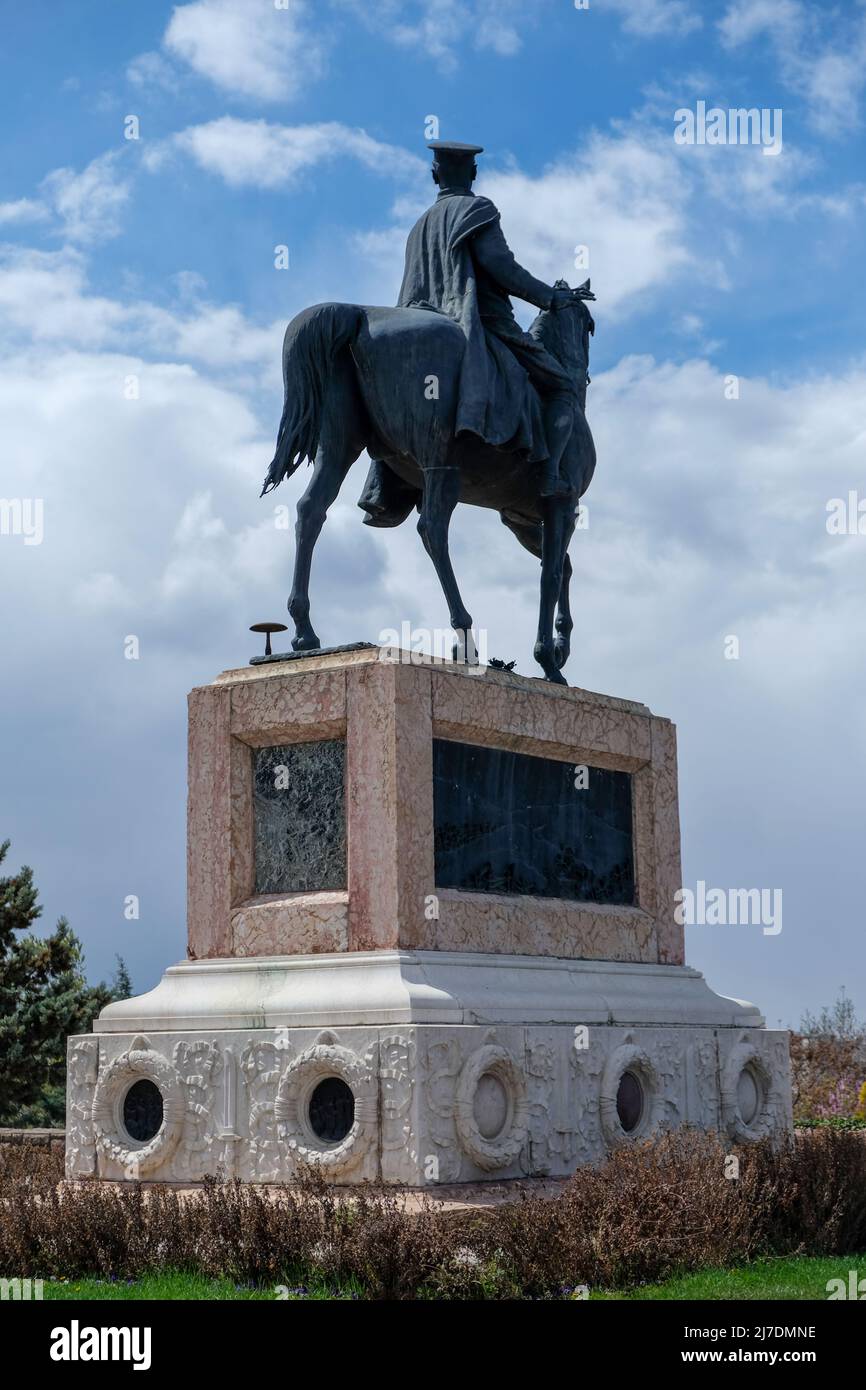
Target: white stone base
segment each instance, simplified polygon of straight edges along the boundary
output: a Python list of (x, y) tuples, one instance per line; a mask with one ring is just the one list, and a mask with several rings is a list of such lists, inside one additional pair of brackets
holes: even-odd
[[(195, 1182), (219, 1171), (257, 1182), (292, 1181), (307, 1163), (322, 1168), (339, 1184), (376, 1180), (415, 1186), (566, 1174), (623, 1144), (681, 1125), (718, 1131), (730, 1140), (748, 1140), (791, 1130), (788, 1033), (767, 1030), (754, 1006), (713, 994), (698, 971), (680, 967), (449, 953), (394, 952), (192, 961), (173, 966), (151, 993), (107, 1006), (91, 1034), (69, 1039), (67, 1177)], [(325, 1145), (311, 1129), (308, 1104), (316, 1085), (330, 1076), (344, 1079), (355, 1097), (354, 1125), (341, 1144)], [(123, 1102), (132, 1083), (149, 1078), (163, 1095), (164, 1122), (154, 1140), (137, 1144), (123, 1129)], [(626, 1134), (617, 1115), (620, 1078), (627, 1071), (637, 1078), (644, 1098), (640, 1121)]]

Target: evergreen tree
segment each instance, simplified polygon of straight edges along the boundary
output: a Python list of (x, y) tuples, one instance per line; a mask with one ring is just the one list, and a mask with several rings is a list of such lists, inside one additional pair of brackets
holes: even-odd
[(132, 981), (124, 959), (119, 954), (115, 956), (118, 963), (112, 985), (111, 993), (114, 1000), (128, 999), (132, 996), (133, 988)]
[[(84, 976), (82, 947), (65, 918), (60, 918), (52, 935), (39, 937), (30, 930), (41, 914), (31, 869), (25, 865), (15, 874), (0, 878), (0, 1126), (54, 1126), (63, 1124), (66, 1062), (66, 1039), (69, 1034), (89, 1032), (96, 1015), (116, 994), (104, 984), (89, 987)], [(125, 965), (119, 960), (116, 987), (126, 989), (131, 985)], [(0, 866), (5, 859), (11, 842), (0, 843)]]

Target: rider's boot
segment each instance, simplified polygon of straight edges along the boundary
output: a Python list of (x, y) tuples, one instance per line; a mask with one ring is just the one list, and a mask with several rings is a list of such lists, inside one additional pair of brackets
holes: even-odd
[(367, 513), (364, 519), (364, 525), (382, 528), (396, 527), (404, 521), (417, 503), (421, 495), (420, 491), (398, 477), (380, 460), (373, 459), (358, 506)]

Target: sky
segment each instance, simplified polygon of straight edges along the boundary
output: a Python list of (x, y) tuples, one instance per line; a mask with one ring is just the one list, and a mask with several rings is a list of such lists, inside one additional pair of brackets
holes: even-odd
[[(864, 317), (866, 6), (786, 0), (462, 0), (203, 0), (182, 4), (64, 0), (47, 8), (2, 0), (0, 218), (0, 572), (0, 837), (14, 841), (6, 865), (32, 865), (49, 927), (64, 913), (83, 942), (90, 979), (107, 977), (121, 953), (140, 992), (184, 954), (186, 692), (255, 654), (250, 622), (283, 619), (293, 556), (292, 532), (278, 524), (307, 481), (304, 469), (269, 498), (258, 498), (281, 412), (280, 341), (289, 318), (312, 302), (394, 303), (408, 229), (433, 196), (424, 131), (484, 146), (477, 189), (495, 200), (513, 253), (538, 278), (591, 279), (597, 297), (587, 413), (600, 460), (586, 500), (589, 524), (572, 541), (574, 629), (570, 683), (643, 702), (678, 725), (684, 886), (781, 892), (781, 931), (753, 923), (688, 925), (686, 955), (718, 992), (758, 1002), (771, 1025), (793, 1025), (845, 989), (866, 1013), (863, 859), (866, 653), (866, 367)], [(326, 644), (375, 639), (390, 627), (445, 627), (448, 611), (412, 524), (383, 535), (360, 525), (364, 457), (354, 466), (321, 537), (312, 578), (313, 622)], [(451, 547), (462, 591), (494, 654), (532, 675), (538, 569), (491, 513), (457, 509)], [(782, 144), (721, 140), (683, 143), (684, 112), (756, 108)]]

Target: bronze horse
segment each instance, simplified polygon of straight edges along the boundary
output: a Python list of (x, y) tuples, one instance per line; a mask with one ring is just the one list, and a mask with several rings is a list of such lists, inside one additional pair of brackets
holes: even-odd
[[(450, 519), (457, 502), (493, 508), (525, 548), (541, 560), (539, 621), (534, 654), (547, 680), (567, 685), (561, 671), (569, 655), (572, 621), (569, 604), (570, 563), (567, 553), (579, 505), (593, 475), (597, 457), (584, 412), (592, 318), (584, 302), (576, 298), (560, 309), (540, 311), (529, 331), (553, 353), (575, 382), (576, 395), (573, 431), (559, 471), (566, 485), (562, 496), (540, 497), (540, 473), (522, 454), (488, 446), (471, 434), (454, 437), (453, 425), (464, 340), (462, 329), (448, 316), (428, 309), (371, 307), (335, 303), (319, 304), (302, 311), (288, 324), (283, 347), (284, 406), (275, 453), (261, 493), (268, 493), (307, 459), (313, 463), (312, 477), (297, 507), (295, 568), (288, 608), (295, 625), (294, 650), (316, 649), (321, 645), (309, 619), (309, 581), (313, 551), (331, 504), (335, 501), (349, 469), (365, 448), (419, 493), (418, 530), (441, 583), (461, 651), (472, 651), (472, 619), (462, 600), (450, 560), (448, 542)], [(424, 390), (435, 379), (436, 392)]]

